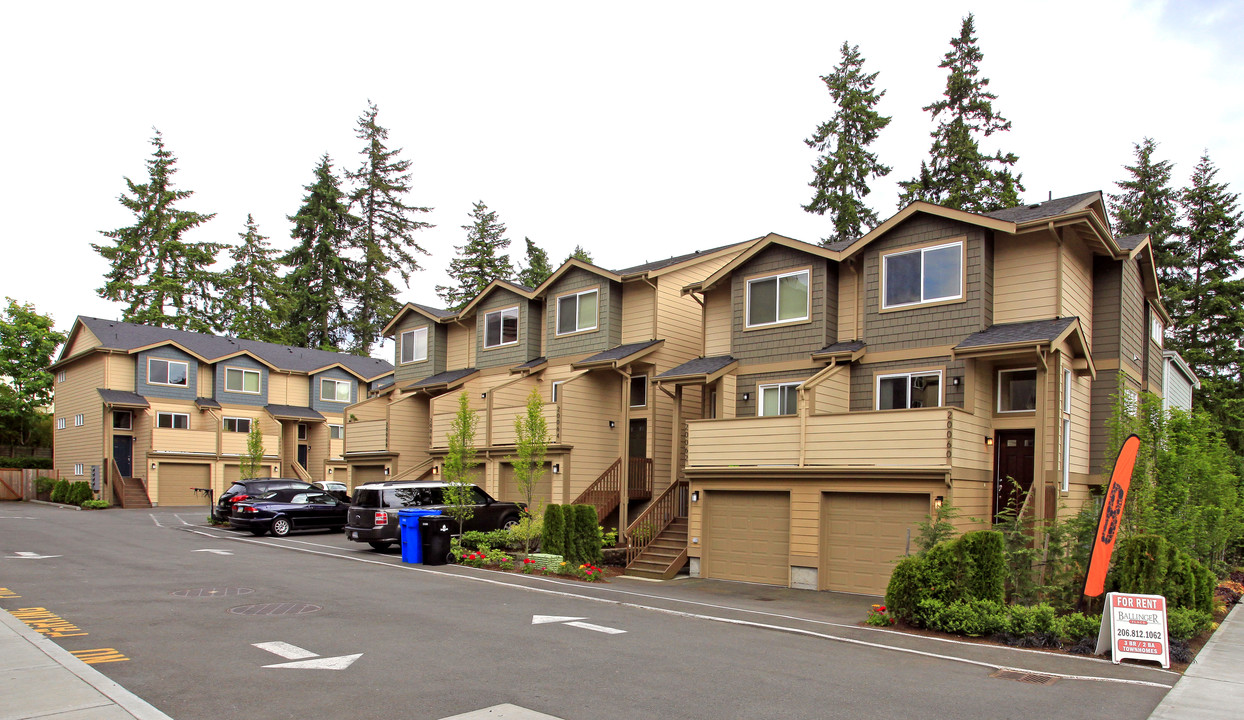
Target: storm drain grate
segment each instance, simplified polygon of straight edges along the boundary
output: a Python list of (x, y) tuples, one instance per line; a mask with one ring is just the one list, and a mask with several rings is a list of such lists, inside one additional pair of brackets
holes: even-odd
[(322, 610), (322, 606), (305, 603), (266, 603), (233, 607), (228, 610), (229, 614), (255, 616), (300, 615), (313, 613)]
[(1030, 684), (1043, 685), (1052, 685), (1059, 679), (1055, 676), (1036, 673), (1030, 673), (1004, 669), (1000, 669), (988, 676), (992, 678), (1011, 680)]
[(186, 598), (217, 597), (223, 597), (247, 595), (254, 592), (253, 588), (237, 587), (231, 588), (223, 587), (219, 588), (215, 587), (207, 588), (194, 588), (175, 591), (170, 594), (175, 597)]

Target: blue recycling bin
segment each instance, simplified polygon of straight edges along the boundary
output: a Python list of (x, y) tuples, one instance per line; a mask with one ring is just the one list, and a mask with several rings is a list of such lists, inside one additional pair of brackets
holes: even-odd
[(407, 508), (399, 511), (399, 528), (401, 543), (401, 556), (404, 563), (421, 564), (423, 559), (421, 538), (419, 531), (419, 520), (420, 516), (440, 515), (439, 510), (416, 508)]

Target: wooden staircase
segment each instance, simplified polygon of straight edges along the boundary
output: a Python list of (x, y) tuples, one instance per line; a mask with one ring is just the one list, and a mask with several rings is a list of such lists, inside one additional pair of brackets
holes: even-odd
[[(603, 523), (610, 514), (619, 507), (623, 458), (619, 458), (607, 469), (582, 493), (569, 504), (592, 504), (597, 510), (598, 522)], [(629, 491), (627, 496), (631, 502), (647, 500), (652, 497), (652, 458), (628, 458)]]
[(657, 579), (671, 579), (686, 566), (688, 555), (688, 521), (686, 517), (675, 519), (649, 543), (628, 565), (625, 571), (627, 575)]

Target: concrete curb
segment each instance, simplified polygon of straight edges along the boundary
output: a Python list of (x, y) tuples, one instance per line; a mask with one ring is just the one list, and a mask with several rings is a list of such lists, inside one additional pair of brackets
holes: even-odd
[(84, 509), (79, 506), (69, 505), (47, 501), (43, 501), (34, 499), (24, 501), (30, 503), (63, 509), (80, 511)]

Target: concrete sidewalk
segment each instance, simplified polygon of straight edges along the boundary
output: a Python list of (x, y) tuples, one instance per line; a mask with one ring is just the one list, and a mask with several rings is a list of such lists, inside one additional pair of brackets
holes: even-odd
[(1215, 719), (1236, 716), (1244, 706), (1244, 621), (1240, 617), (1240, 604), (1237, 603), (1177, 683), (1150, 716), (1150, 720), (1180, 720)]
[(108, 678), (53, 642), (34, 631), (8, 612), (0, 609), (0, 699), (0, 720), (20, 720), (54, 717), (58, 720), (171, 720), (168, 716)]

